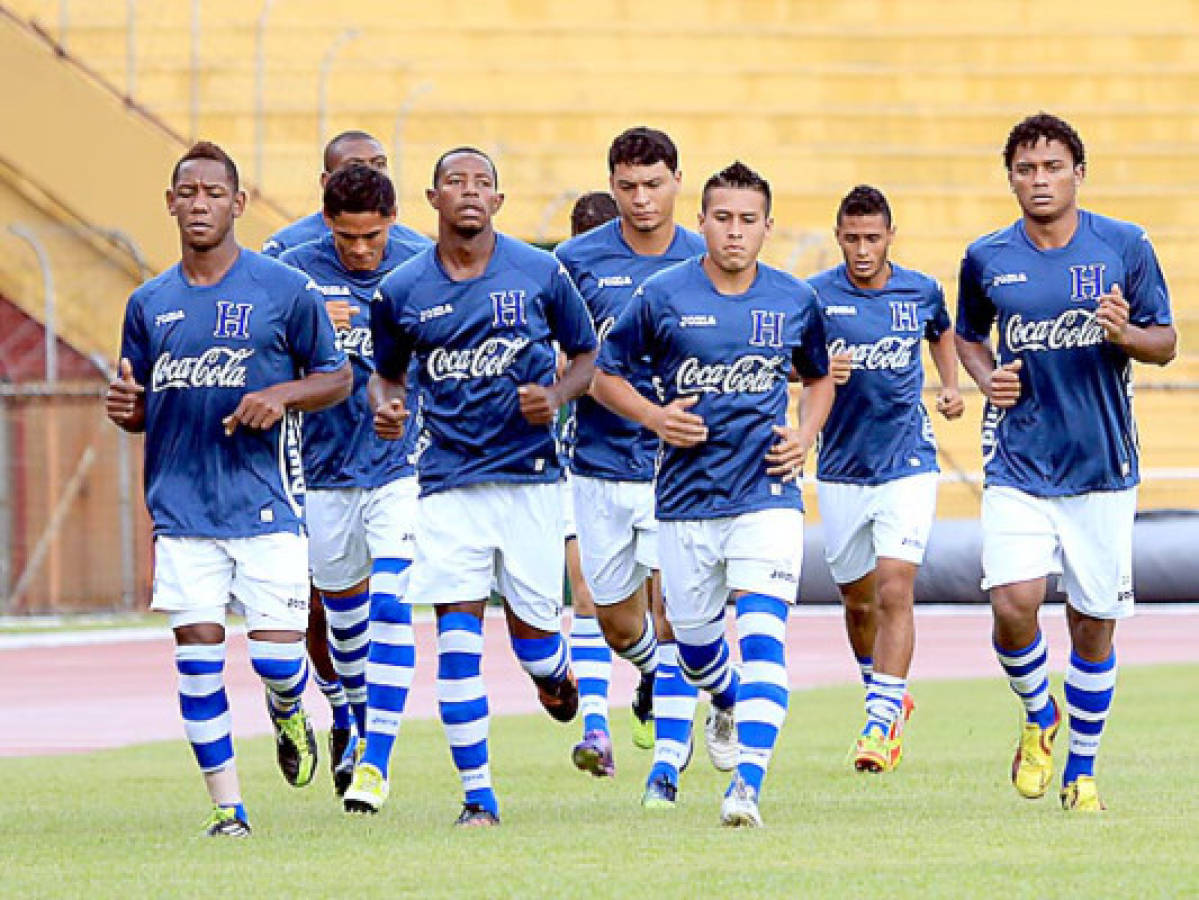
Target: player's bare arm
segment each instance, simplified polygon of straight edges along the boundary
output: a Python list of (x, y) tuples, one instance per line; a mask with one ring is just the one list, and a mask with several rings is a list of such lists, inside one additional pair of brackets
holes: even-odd
[(107, 414), (110, 420), (127, 432), (136, 433), (145, 431), (145, 387), (135, 381), (129, 360), (123, 358), (120, 362), (117, 378), (110, 382), (107, 392), (105, 405)]
[(1130, 322), (1130, 306), (1119, 285), (1115, 283), (1110, 291), (1099, 297), (1096, 321), (1104, 330), (1106, 340), (1122, 349), (1135, 361), (1160, 365), (1165, 365), (1174, 359), (1177, 349), (1177, 333), (1172, 325), (1137, 326)]
[(545, 425), (553, 423), (561, 406), (587, 392), (594, 374), (594, 365), (598, 350), (591, 350), (571, 357), (560, 377), (554, 384), (547, 386), (532, 384), (521, 385), (518, 389), (520, 409), (526, 420), (535, 425)]
[(1021, 397), (1021, 385), (1019, 374), (1022, 364), (1019, 359), (996, 368), (994, 355), (988, 343), (970, 341), (957, 334), (955, 340), (958, 354), (963, 366), (990, 402), (998, 408), (1012, 408)]
[(665, 443), (682, 448), (689, 448), (705, 442), (708, 436), (708, 429), (702, 418), (689, 410), (699, 400), (697, 395), (677, 398), (665, 406), (661, 406), (647, 399), (622, 376), (602, 372), (596, 372), (591, 391), (594, 398), (614, 412), (640, 424), (657, 434)]
[(376, 373), (371, 375), (368, 384), (368, 398), (374, 413), (373, 425), (376, 433), (382, 440), (398, 440), (402, 438), (406, 421), (409, 415), (405, 405), (406, 387), (406, 377), (396, 382)]
[(335, 371), (311, 373), (300, 379), (281, 383), (244, 395), (234, 411), (222, 420), (227, 435), (231, 435), (240, 426), (261, 430), (269, 429), (281, 420), (287, 411), (311, 412), (326, 408), (344, 400), (352, 390), (353, 378), (349, 363), (345, 363)]
[(960, 391), (958, 377), (958, 358), (951, 332), (942, 333), (936, 340), (930, 341), (930, 353), (941, 383), (941, 388), (937, 395), (936, 409), (946, 420), (955, 420), (963, 415), (965, 406)]

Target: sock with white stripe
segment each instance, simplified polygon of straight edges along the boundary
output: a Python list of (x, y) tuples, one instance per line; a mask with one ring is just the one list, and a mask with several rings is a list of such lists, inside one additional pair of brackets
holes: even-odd
[(353, 713), (358, 735), (365, 734), (367, 706), (366, 672), (369, 637), (370, 594), (364, 590), (358, 593), (340, 597), (335, 597), (321, 593), (329, 630), (330, 655)]
[(698, 689), (684, 679), (679, 665), (677, 645), (673, 642), (661, 642), (659, 646), (659, 663), (653, 689), (653, 705), (655, 736), (653, 762), (647, 781), (651, 782), (660, 776), (664, 776), (673, 784), (678, 784), (680, 770), (686, 760), (691, 740), (695, 711), (698, 699)]
[(438, 621), (438, 666), (437, 689), (439, 709), (454, 763), (462, 781), (466, 802), (477, 804), (498, 815), (498, 803), (492, 788), (488, 752), (489, 706), (481, 672), (483, 644), (483, 622), (470, 613), (452, 612), (441, 615)]
[(714, 706), (720, 709), (730, 709), (737, 700), (738, 676), (731, 662), (730, 648), (725, 636), (724, 613), (723, 609), (712, 621), (697, 627), (674, 627), (681, 669), (684, 676), (690, 683), (709, 692)]
[(569, 669), (566, 644), (560, 634), (552, 634), (544, 637), (534, 638), (511, 637), (511, 644), (521, 666), (535, 682), (554, 684), (562, 681), (567, 676)]
[(300, 708), (301, 699), (307, 680), (308, 666), (304, 641), (278, 642), (249, 638), (247, 642), (252, 666), (267, 688), (269, 701), (277, 715), (287, 718)]
[(1025, 707), (1028, 722), (1036, 722), (1042, 729), (1052, 726), (1055, 713), (1050, 698), (1048, 675), (1048, 645), (1039, 629), (1035, 640), (1025, 648), (1009, 650), (994, 644), (996, 654), (1008, 677), (1010, 685)]
[(369, 654), (366, 669), (367, 696), (366, 741), (362, 761), (375, 766), (387, 778), (390, 759), (415, 672), (415, 651), (411, 605), (403, 599), (406, 589), (410, 560), (395, 558), (375, 559), (370, 583), (371, 601)]
[(873, 730), (878, 731), (885, 737), (889, 734), (892, 726), (902, 713), (903, 699), (906, 689), (906, 678), (874, 672), (867, 690), (865, 705), (867, 720), (861, 734), (866, 735)]
[(194, 644), (177, 646), (175, 652), (178, 681), (179, 701), (185, 732), (201, 771), (207, 774), (221, 770), (233, 760), (234, 752), (231, 735), (231, 720), (223, 676), (226, 649), (224, 642), (217, 644)]
[(859, 656), (855, 654), (855, 659), (858, 666), (862, 681), (865, 687), (869, 688), (873, 671), (873, 656)]
[(617, 651), (618, 655), (631, 663), (643, 674), (648, 675), (656, 672), (659, 660), (658, 653), (659, 645), (656, 636), (652, 617), (647, 613), (645, 617), (644, 629), (641, 636), (628, 647)]
[(326, 698), (329, 704), (332, 716), (332, 728), (348, 729), (353, 727), (354, 723), (353, 713), (341, 683), (339, 679), (327, 680), (321, 677), (313, 666), (312, 671), (312, 678), (319, 690)]
[(571, 663), (578, 680), (579, 698), (579, 709), (582, 716), (584, 733), (596, 730), (609, 733), (608, 710), (608, 696), (612, 664), (612, 653), (604, 638), (597, 617), (575, 615), (572, 622), (570, 637), (570, 653)]
[(1062, 778), (1063, 785), (1073, 782), (1081, 775), (1093, 776), (1095, 759), (1113, 698), (1117, 675), (1116, 658), (1114, 648), (1104, 660), (1097, 662), (1087, 661), (1072, 651), (1065, 683), (1065, 698), (1069, 717), (1070, 739), (1069, 752)]
[(765, 775), (787, 711), (789, 695), (786, 667), (785, 639), (790, 604), (782, 599), (761, 594), (743, 594), (736, 602), (739, 642), (742, 664), (735, 714), (739, 748), (737, 775), (760, 795)]

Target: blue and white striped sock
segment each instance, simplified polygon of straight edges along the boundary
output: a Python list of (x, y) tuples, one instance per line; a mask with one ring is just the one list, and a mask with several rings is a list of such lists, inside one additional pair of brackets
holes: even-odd
[(481, 671), (483, 644), (483, 622), (469, 613), (452, 612), (441, 615), (438, 621), (438, 667), (437, 690), (439, 709), (454, 763), (460, 775), (467, 803), (475, 803), (498, 815), (498, 803), (492, 788), (488, 750), (489, 712), (488, 701)]
[(866, 696), (865, 707), (867, 719), (862, 735), (868, 734), (873, 730), (879, 730), (884, 737), (890, 734), (891, 727), (902, 714), (903, 698), (906, 691), (906, 679), (874, 671)]
[(684, 676), (690, 683), (709, 692), (714, 706), (721, 709), (731, 708), (737, 700), (738, 676), (731, 663), (730, 649), (724, 633), (724, 611), (707, 624), (696, 627), (674, 627), (681, 669)]
[(855, 659), (858, 666), (863, 685), (869, 688), (873, 671), (873, 656), (859, 656), (855, 654)]
[(560, 634), (553, 634), (545, 637), (535, 638), (524, 638), (512, 636), (511, 644), (521, 666), (536, 682), (558, 683), (567, 676), (569, 669), (566, 644)]
[(625, 649), (617, 651), (618, 655), (631, 663), (643, 674), (649, 675), (656, 672), (659, 660), (658, 651), (659, 646), (656, 636), (652, 617), (647, 612), (642, 634), (635, 642)]
[(651, 782), (660, 776), (664, 776), (677, 786), (681, 768), (687, 757), (699, 691), (684, 678), (679, 666), (677, 645), (673, 642), (661, 642), (659, 646), (659, 663), (653, 689), (653, 705), (655, 736), (653, 762), (647, 781)]
[(406, 589), (410, 560), (395, 558), (375, 559), (370, 583), (371, 602), (369, 655), (366, 670), (367, 694), (366, 743), (362, 761), (375, 766), (387, 778), (392, 750), (400, 729), (402, 716), (413, 680), (415, 668), (415, 651), (411, 605), (403, 599)]
[(223, 678), (226, 647), (223, 642), (218, 644), (198, 644), (177, 646), (175, 652), (178, 681), (179, 702), (186, 736), (192, 748), (201, 771), (207, 774), (222, 770), (233, 760), (234, 752), (231, 735), (231, 718)]
[(353, 712), (359, 736), (365, 733), (367, 705), (366, 670), (369, 639), (368, 631), (370, 606), (368, 590), (346, 596), (332, 597), (322, 593), (322, 598), (330, 633), (329, 641), (331, 658)]
[(1116, 655), (1113, 648), (1106, 659), (1098, 662), (1087, 661), (1072, 651), (1065, 682), (1065, 697), (1069, 719), (1070, 737), (1069, 752), (1062, 779), (1063, 785), (1069, 784), (1081, 775), (1093, 776), (1095, 759), (1113, 698), (1117, 675)]
[(1009, 650), (994, 644), (997, 656), (1007, 675), (1012, 689), (1021, 700), (1025, 707), (1028, 721), (1035, 722), (1042, 728), (1051, 727), (1054, 717), (1054, 709), (1050, 701), (1048, 674), (1048, 645), (1039, 629), (1035, 640), (1025, 648)]
[(349, 702), (339, 679), (326, 680), (319, 675), (314, 666), (311, 673), (313, 680), (320, 691), (326, 698), (329, 704), (332, 716), (332, 728), (347, 729), (352, 728), (354, 724), (353, 715)]
[(786, 666), (785, 640), (790, 604), (779, 598), (753, 593), (743, 595), (736, 601), (739, 641), (742, 664), (735, 714), (739, 748), (737, 775), (759, 794), (788, 707), (789, 693)]
[(302, 695), (307, 682), (308, 666), (306, 651), (303, 641), (277, 642), (249, 638), (247, 642), (252, 666), (263, 682), (267, 689), (271, 705), (277, 714), (287, 717), (299, 709)]
[(578, 679), (579, 699), (579, 709), (582, 716), (584, 733), (597, 730), (609, 733), (608, 710), (608, 696), (612, 664), (612, 653), (604, 638), (596, 616), (577, 616), (573, 618), (570, 635), (570, 652), (571, 664)]

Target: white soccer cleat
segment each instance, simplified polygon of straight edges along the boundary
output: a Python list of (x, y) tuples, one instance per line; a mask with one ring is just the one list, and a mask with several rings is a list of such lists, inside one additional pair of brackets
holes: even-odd
[(764, 826), (758, 805), (756, 791), (739, 777), (735, 777), (729, 793), (725, 797), (722, 803), (721, 814), (722, 825), (728, 827), (740, 827), (759, 828)]
[(722, 710), (714, 706), (710, 709), (705, 725), (705, 736), (708, 753), (714, 767), (720, 771), (733, 771), (738, 761), (739, 749), (736, 733), (734, 711), (732, 707)]

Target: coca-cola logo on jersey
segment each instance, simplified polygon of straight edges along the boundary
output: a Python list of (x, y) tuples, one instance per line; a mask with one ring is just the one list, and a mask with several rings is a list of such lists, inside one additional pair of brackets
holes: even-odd
[(174, 388), (246, 388), (246, 362), (254, 353), (253, 349), (233, 349), (222, 347), (213, 347), (196, 357), (172, 358), (169, 352), (162, 353), (155, 362), (152, 373), (152, 389), (157, 391)]
[(719, 363), (704, 365), (692, 356), (683, 361), (676, 373), (676, 390), (680, 393), (700, 392), (707, 393), (766, 393), (779, 378), (785, 377), (784, 358), (780, 356), (747, 355), (739, 358), (731, 364)]
[(348, 354), (358, 356), (362, 358), (373, 358), (373, 340), (371, 328), (362, 326), (337, 331), (337, 342), (339, 347)]
[(901, 370), (910, 366), (919, 343), (919, 337), (906, 337), (886, 336), (872, 343), (850, 344), (843, 338), (838, 337), (829, 344), (828, 351), (830, 356), (848, 353), (851, 358), (852, 367), (867, 370)]
[(1025, 321), (1019, 314), (1015, 314), (1008, 320), (1005, 330), (1005, 341), (1012, 352), (1057, 350), (1087, 347), (1103, 343), (1105, 330), (1095, 320), (1094, 310), (1070, 309), (1051, 319)]
[(495, 337), (486, 339), (478, 348), (455, 350), (437, 348), (430, 353), (427, 363), (428, 374), (435, 381), (470, 378), (488, 378), (501, 376), (513, 363), (518, 355), (531, 342), (525, 337), (508, 338)]

